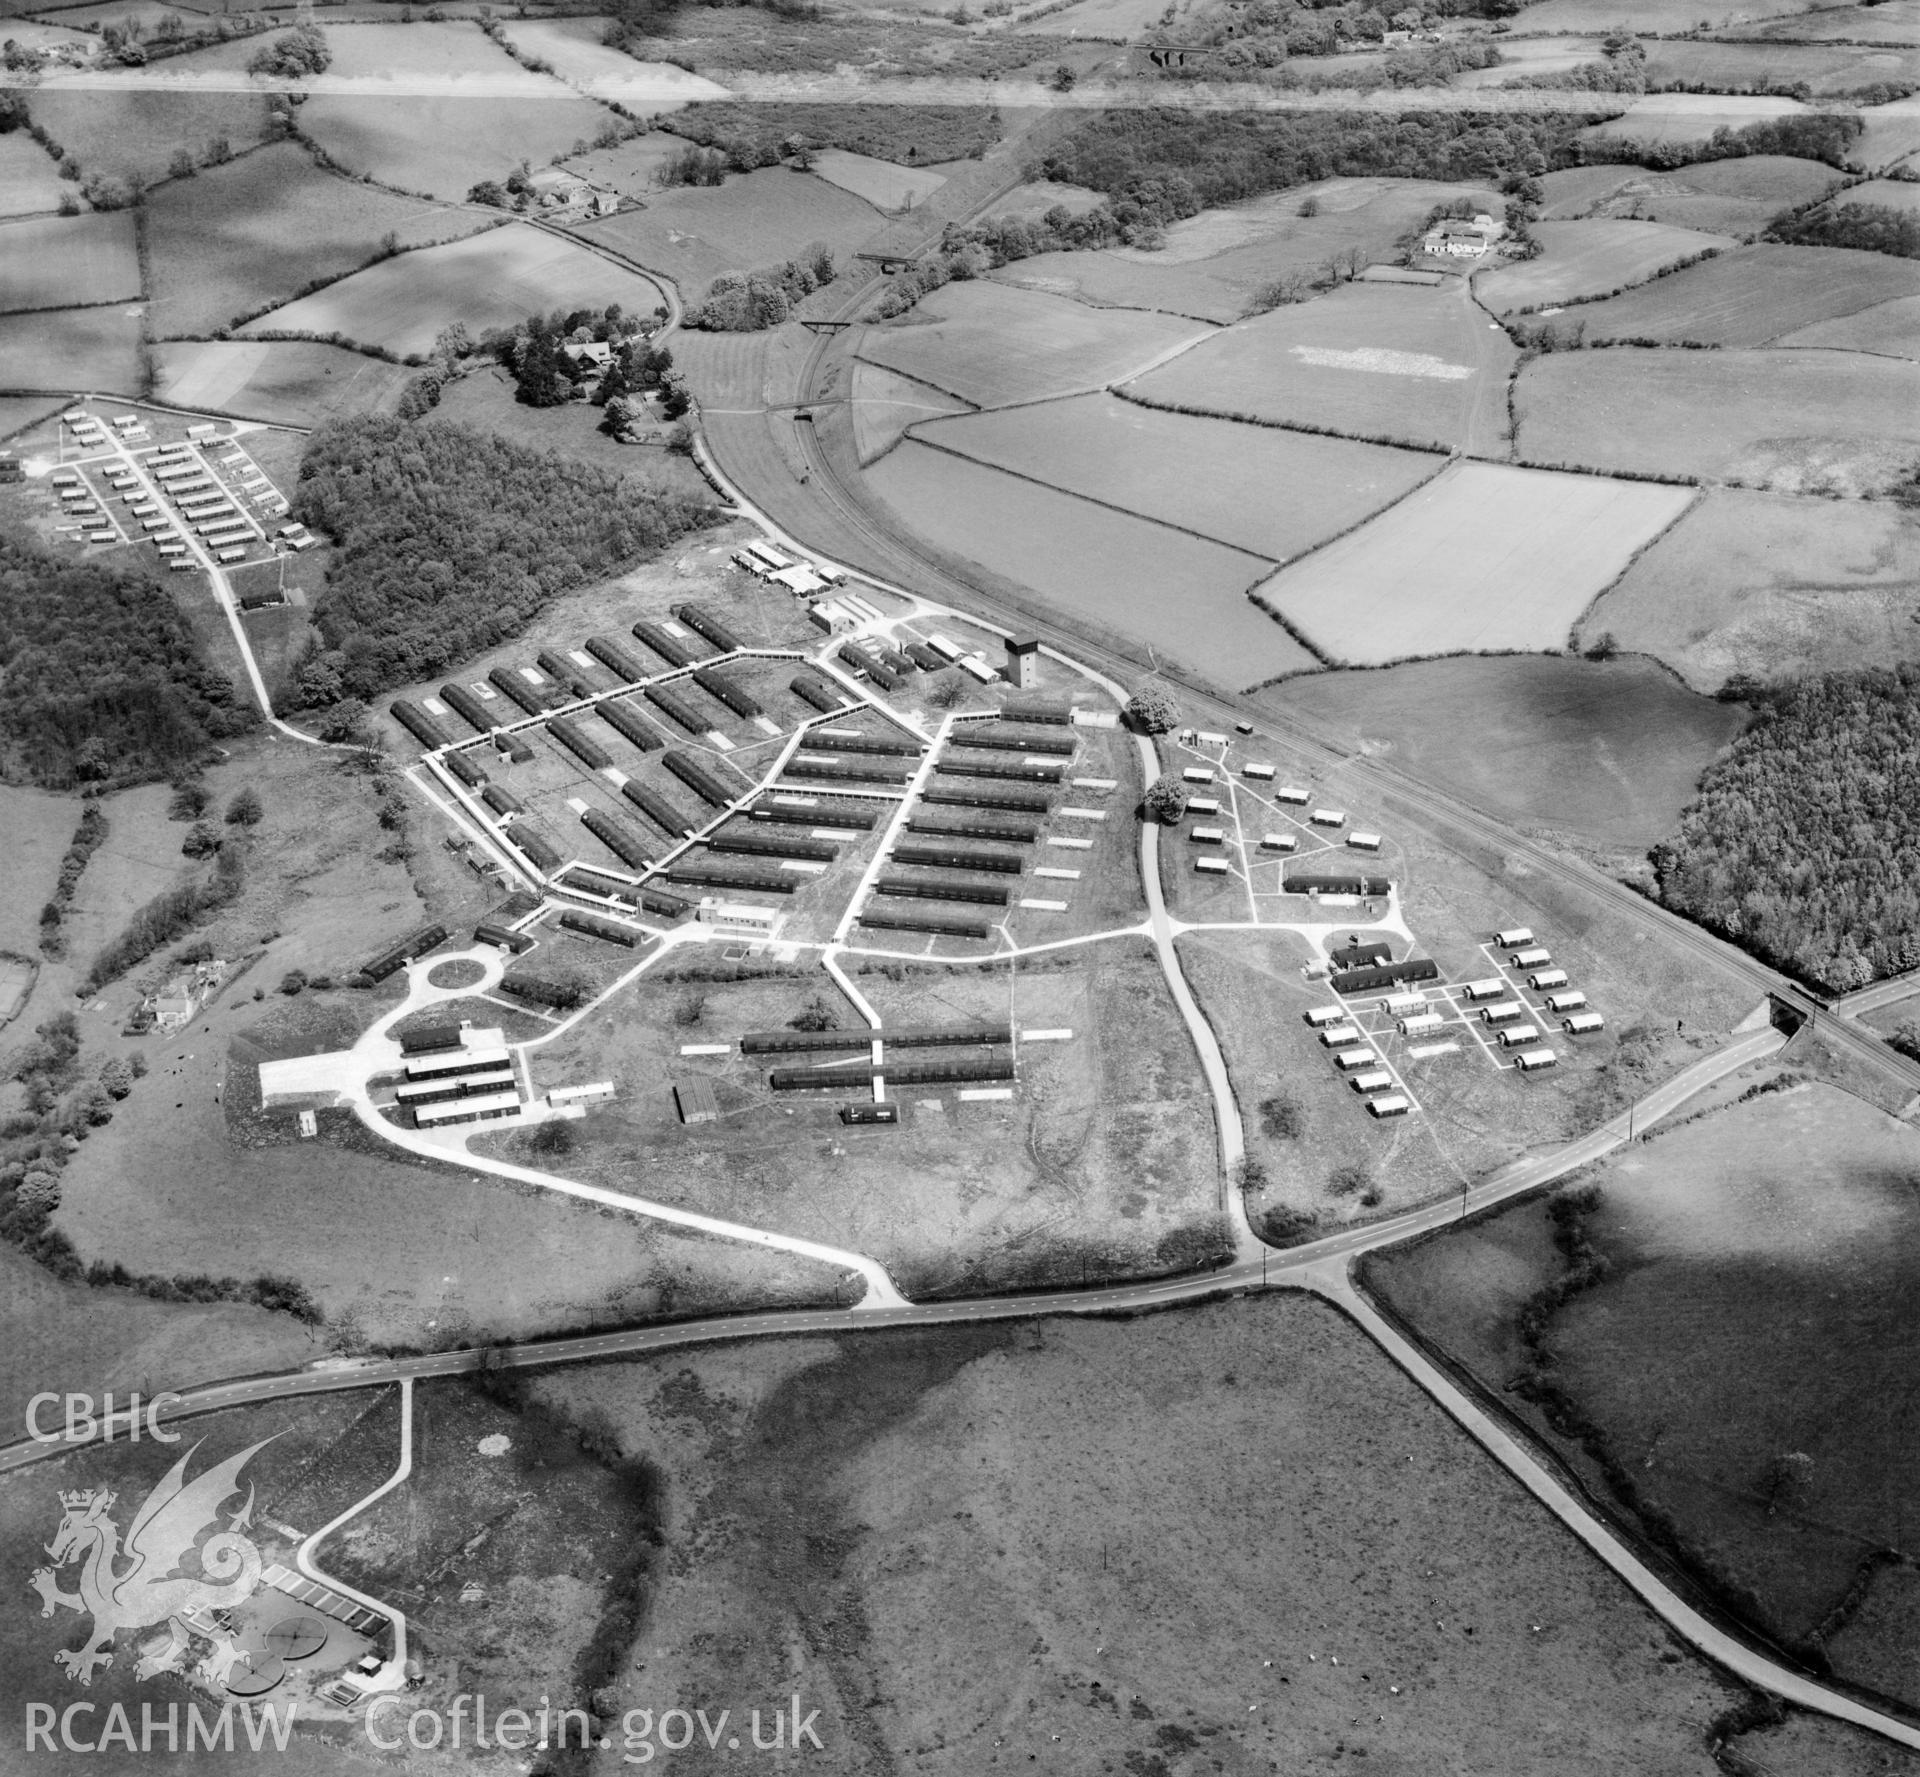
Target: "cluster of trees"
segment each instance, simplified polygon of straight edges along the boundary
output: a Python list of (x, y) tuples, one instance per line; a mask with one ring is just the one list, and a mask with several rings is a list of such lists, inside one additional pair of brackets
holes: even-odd
[(1602, 57), (1577, 64), (1571, 69), (1545, 74), (1523, 74), (1505, 82), (1505, 86), (1637, 95), (1646, 93), (1648, 85), (1645, 48), (1637, 38), (1624, 30), (1613, 31), (1602, 40)]
[(1768, 118), (1738, 129), (1722, 126), (1704, 140), (1623, 143), (1598, 139), (1587, 145), (1586, 159), (1599, 163), (1628, 158), (1653, 170), (1672, 170), (1681, 166), (1722, 159), (1755, 156), (1789, 156), (1819, 161), (1840, 169), (1847, 167), (1849, 151), (1866, 126), (1857, 114), (1817, 113)]
[(303, 22), (256, 50), (247, 63), (248, 73), (290, 79), (296, 79), (324, 72), (331, 64), (331, 51), (324, 31), (315, 25)]
[(324, 646), (298, 670), (295, 689), (303, 705), (328, 706), (426, 677), (517, 634), (558, 592), (605, 574), (713, 519), (713, 507), (689, 494), (584, 462), (533, 451), (493, 434), (438, 421), (420, 426), (384, 416), (339, 421), (315, 432), (301, 466), (296, 515), (339, 542), (314, 617)]
[(630, 341), (615, 357), (593, 398), (605, 408), (605, 429), (617, 438), (630, 439), (649, 421), (647, 396), (658, 393), (660, 417), (671, 421), (680, 419), (692, 406), (692, 397), (682, 374), (675, 367), (670, 349), (654, 346), (647, 338)]
[(1771, 221), (1765, 238), (1783, 243), (1858, 249), (1902, 257), (1920, 258), (1920, 215), (1885, 205), (1845, 202), (1801, 212), (1789, 212)]
[(83, 782), (134, 781), (169, 774), (215, 741), (243, 733), (258, 719), (230, 681), (209, 663), (185, 616), (161, 587), (139, 573), (58, 558), (17, 535), (0, 534), (0, 776), (61, 789)]
[(1333, 177), (1377, 176), (1494, 183), (1511, 174), (1534, 176), (1580, 162), (1578, 133), (1594, 120), (1583, 115), (1464, 112), (1216, 112), (1154, 108), (1097, 113), (1079, 124), (1032, 169), (1029, 176), (1082, 185), (1106, 194), (1116, 219), (1124, 225), (1173, 221), (1211, 207)]
[(94, 956), (81, 992), (91, 995), (238, 897), (245, 883), (246, 841), (236, 833), (215, 843), (212, 868), (204, 875), (194, 874), (138, 908), (123, 930)]
[[(1000, 113), (992, 107), (809, 103), (752, 103), (719, 101), (693, 105), (667, 119), (664, 126), (702, 148), (701, 167), (717, 164), (721, 176), (787, 161), (804, 161), (818, 148), (837, 148), (903, 164), (928, 164), (981, 156), (1001, 135)], [(670, 180), (663, 174), (662, 183), (717, 183), (709, 178)]]
[(62, 858), (54, 895), (44, 904), (39, 919), (41, 949), (51, 958), (57, 959), (65, 954), (64, 914), (94, 852), (107, 836), (109, 824), (97, 801), (90, 801), (84, 809), (69, 848)]
[(789, 317), (792, 307), (836, 276), (832, 250), (824, 243), (814, 243), (803, 249), (802, 256), (746, 273), (723, 273), (712, 281), (702, 302), (687, 309), (683, 318), (687, 327), (717, 331), (758, 331), (781, 324)]
[(1920, 665), (1813, 677), (1774, 687), (1736, 686), (1756, 704), (1755, 720), (1726, 757), (1709, 769), (1676, 837), (1652, 853), (1662, 901), (1785, 970), (1837, 992), (1920, 965)]
[(576, 365), (564, 348), (570, 345), (602, 343), (624, 348), (652, 333), (666, 312), (658, 309), (652, 318), (628, 315), (617, 302), (599, 310), (555, 310), (546, 315), (536, 315), (511, 332), (499, 334), (489, 342), (496, 355), (514, 374), (518, 400), (535, 407), (561, 405), (575, 398), (579, 385), (601, 375), (589, 360)]

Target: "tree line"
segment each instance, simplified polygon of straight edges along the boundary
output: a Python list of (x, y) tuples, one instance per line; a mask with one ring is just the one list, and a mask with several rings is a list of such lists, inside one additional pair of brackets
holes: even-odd
[(1682, 814), (1679, 834), (1652, 853), (1661, 901), (1783, 970), (1835, 992), (1848, 991), (1920, 964), (1920, 665), (1839, 673), (1764, 688), (1743, 682), (1727, 687), (1755, 703), (1755, 721), (1703, 778), (1698, 797)]
[(53, 555), (18, 534), (0, 533), (0, 777), (60, 789), (84, 782), (125, 782), (170, 774), (216, 741), (245, 732), (258, 718), (229, 679), (209, 662), (187, 619), (164, 589), (141, 573)]
[(712, 503), (639, 474), (615, 474), (596, 464), (538, 452), (484, 431), (436, 420), (417, 423), (373, 415), (336, 422), (315, 432), (302, 463), (294, 504), (299, 518), (339, 543), (314, 612), (322, 648), (295, 675), (300, 702), (326, 706), (429, 677), (518, 633), (556, 595), (657, 551), (714, 516)]

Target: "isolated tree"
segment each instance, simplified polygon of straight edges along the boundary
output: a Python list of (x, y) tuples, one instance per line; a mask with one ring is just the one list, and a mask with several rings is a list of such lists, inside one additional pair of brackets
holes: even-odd
[(814, 994), (802, 1009), (789, 1022), (790, 1028), (804, 1032), (822, 1032), (839, 1028), (839, 1017), (834, 1007), (820, 994)]
[(1327, 1188), (1331, 1194), (1342, 1197), (1365, 1194), (1373, 1187), (1373, 1173), (1370, 1164), (1364, 1161), (1351, 1161), (1338, 1164), (1328, 1175)]
[(1123, 713), (1128, 723), (1138, 731), (1151, 734), (1163, 733), (1171, 730), (1179, 719), (1178, 708), (1171, 694), (1158, 685), (1150, 685), (1136, 692), (1125, 705)]
[(531, 1148), (537, 1153), (551, 1156), (564, 1155), (571, 1152), (575, 1145), (575, 1133), (570, 1120), (553, 1119), (540, 1124), (531, 1139)]
[(183, 855), (196, 859), (210, 856), (218, 851), (220, 843), (219, 836), (210, 822), (196, 821), (188, 830), (181, 847)]
[(1803, 1512), (1809, 1503), (1814, 1469), (1813, 1459), (1803, 1451), (1777, 1454), (1769, 1468), (1766, 1491), (1769, 1514), (1784, 1510), (1794, 1513)]
[(264, 809), (259, 793), (251, 786), (245, 786), (229, 800), (224, 817), (227, 824), (251, 826), (258, 824), (263, 817)]
[(1168, 773), (1160, 777), (1147, 790), (1143, 802), (1144, 809), (1148, 818), (1163, 825), (1174, 825), (1185, 815), (1187, 799), (1185, 787), (1181, 779)]
[(1262, 1130), (1272, 1139), (1296, 1139), (1304, 1133), (1306, 1121), (1304, 1108), (1297, 1096), (1283, 1089), (1263, 1100), (1259, 1107)]

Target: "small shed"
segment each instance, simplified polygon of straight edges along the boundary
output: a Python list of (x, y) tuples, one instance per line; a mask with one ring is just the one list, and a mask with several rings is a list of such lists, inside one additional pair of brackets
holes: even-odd
[(711, 1083), (706, 1079), (694, 1077), (676, 1081), (673, 1088), (677, 1108), (682, 1122), (688, 1126), (717, 1121), (719, 1114), (717, 1098)]

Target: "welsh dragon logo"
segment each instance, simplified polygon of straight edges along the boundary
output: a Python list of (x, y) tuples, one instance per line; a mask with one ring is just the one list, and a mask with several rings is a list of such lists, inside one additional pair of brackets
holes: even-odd
[[(52, 1616), (56, 1607), (92, 1614), (92, 1632), (82, 1647), (53, 1655), (70, 1678), (89, 1686), (95, 1668), (112, 1665), (111, 1645), (117, 1632), (168, 1624), (173, 1635), (168, 1654), (185, 1645), (188, 1625), (183, 1618), (236, 1605), (256, 1591), (263, 1566), (259, 1548), (241, 1532), (252, 1525), (253, 1488), (224, 1528), (218, 1528), (223, 1504), (239, 1489), (238, 1472), (269, 1439), (264, 1439), (189, 1481), (185, 1472), (200, 1444), (193, 1445), (143, 1500), (127, 1532), (124, 1547), (111, 1512), (118, 1495), (103, 1488), (60, 1493), (63, 1518), (45, 1551), (53, 1564), (36, 1569), (30, 1583), (43, 1600), (42, 1617)], [(61, 1590), (55, 1571), (77, 1559), (81, 1565), (77, 1592)], [(181, 1563), (209, 1527), (217, 1532), (199, 1544), (199, 1576), (179, 1572)], [(141, 1663), (136, 1675), (146, 1678), (167, 1662), (167, 1654)]]

